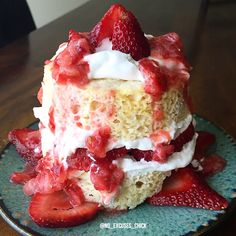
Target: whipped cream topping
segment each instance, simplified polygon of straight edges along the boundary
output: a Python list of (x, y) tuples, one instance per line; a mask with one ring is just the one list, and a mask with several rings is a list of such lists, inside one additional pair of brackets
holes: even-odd
[(168, 159), (169, 160), (165, 163), (161, 163), (154, 161), (150, 161), (148, 162), (143, 159), (139, 161), (137, 161), (128, 156), (127, 157), (118, 159), (113, 161), (113, 163), (117, 165), (119, 167), (128, 175), (138, 175), (143, 174), (147, 172), (158, 171), (164, 172), (169, 171), (175, 169), (182, 168), (186, 166), (191, 162), (195, 149), (197, 134), (195, 134), (190, 142), (186, 143), (183, 147), (182, 151), (173, 153)]
[[(88, 62), (90, 70), (88, 74), (88, 79), (100, 79), (107, 78), (121, 80), (134, 80), (143, 82), (144, 78), (138, 68), (139, 62), (134, 60), (130, 55), (116, 50), (112, 50), (112, 42), (108, 39), (110, 38), (106, 38), (101, 41), (100, 45), (96, 48), (94, 53), (84, 56), (83, 60)], [(168, 68), (170, 70), (174, 70), (176, 69), (181, 70), (181, 73), (184, 74), (187, 79), (190, 77), (189, 73), (185, 69), (185, 65), (174, 60), (168, 58), (164, 58), (160, 57), (158, 58), (149, 56), (148, 58), (158, 62), (160, 66)], [(54, 60), (56, 56), (60, 53), (66, 48), (68, 43), (64, 42), (59, 47), (55, 54), (51, 60)], [(152, 35), (148, 35), (144, 35), (149, 39), (153, 37)]]
[(122, 80), (132, 80), (143, 81), (144, 79), (140, 71), (139, 71), (137, 62), (128, 54), (123, 53), (119, 51), (113, 50), (107, 50), (103, 51), (99, 51), (92, 54), (86, 55), (83, 59), (88, 62), (90, 70), (88, 76), (89, 79), (99, 79), (106, 78)]

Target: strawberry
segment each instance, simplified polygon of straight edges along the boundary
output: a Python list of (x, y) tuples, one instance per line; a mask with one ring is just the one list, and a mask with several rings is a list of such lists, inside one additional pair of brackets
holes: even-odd
[(161, 163), (165, 163), (168, 159), (168, 157), (172, 154), (174, 150), (174, 146), (172, 145), (167, 145), (159, 144), (156, 148), (156, 150), (155, 151), (147, 150), (131, 149), (129, 150), (129, 154), (139, 161), (139, 160), (143, 159), (147, 161), (156, 161)]
[(138, 22), (134, 15), (129, 11), (127, 11), (124, 7), (119, 4), (114, 4), (107, 12), (101, 20), (93, 29), (89, 34), (90, 42), (94, 48), (100, 45), (101, 41), (106, 38), (109, 38), (112, 42), (112, 50), (118, 50), (125, 53), (130, 54), (136, 61), (144, 57), (149, 56), (150, 52), (148, 41), (144, 35)]
[(112, 49), (120, 51), (124, 53), (129, 54), (137, 61), (144, 57), (145, 57), (149, 56), (150, 52), (148, 41), (144, 35), (139, 24), (134, 16), (130, 13), (129, 14), (122, 16), (122, 18), (115, 22), (114, 25), (112, 37)]
[(184, 206), (214, 210), (221, 210), (227, 208), (228, 204), (227, 200), (221, 196), (216, 192), (208, 186), (208, 185), (201, 176), (190, 167), (185, 167), (176, 171), (172, 171), (172, 175), (164, 181), (163, 187), (161, 191), (155, 194), (147, 200), (150, 204), (155, 205), (180, 206)]
[(86, 149), (78, 148), (74, 154), (73, 154), (69, 157), (67, 159), (68, 166), (70, 169), (74, 169), (79, 170), (89, 171), (92, 161), (90, 157), (87, 155), (87, 151)]
[(176, 139), (171, 141), (171, 144), (174, 145), (174, 151), (176, 152), (180, 152), (182, 149), (183, 145), (189, 142), (190, 141), (191, 141), (195, 131), (194, 132), (194, 127), (192, 123), (191, 123), (184, 132), (181, 133)]
[[(78, 148), (74, 154), (67, 158), (67, 161), (69, 169), (74, 170), (80, 170), (89, 171), (90, 169), (90, 167), (93, 161), (92, 160), (89, 156), (89, 154), (87, 150), (86, 149)], [(124, 147), (122, 148), (113, 149), (107, 152), (106, 155), (105, 159), (108, 161), (111, 161), (120, 158), (124, 157), (127, 153), (127, 151)]]
[(113, 149), (111, 150), (106, 153), (106, 159), (107, 159), (111, 161), (116, 159), (123, 158), (128, 152), (126, 148), (124, 147), (120, 148)]
[(159, 144), (156, 148), (153, 154), (152, 159), (152, 160), (156, 161), (160, 163), (164, 163), (167, 162), (168, 158), (174, 151), (174, 147), (173, 145), (169, 145)]
[(86, 202), (74, 208), (70, 203), (66, 194), (62, 191), (58, 191), (50, 194), (43, 194), (37, 193), (33, 196), (29, 206), (29, 213), (33, 221), (37, 224), (42, 227), (49, 227), (54, 228), (58, 227), (58, 228), (75, 226), (86, 222), (93, 218), (96, 214), (98, 210), (98, 203)]
[(50, 193), (63, 189), (65, 182), (67, 178), (67, 172), (64, 167), (64, 166), (59, 163), (51, 157), (47, 156), (39, 160), (38, 164), (35, 169), (38, 172), (36, 177), (31, 179), (24, 185), (23, 190), (26, 195), (32, 195), (38, 192), (43, 194)]
[(144, 159), (147, 161), (151, 161), (152, 160), (153, 152), (154, 151), (148, 150), (144, 150), (134, 149), (130, 149), (129, 152), (129, 154), (135, 158), (135, 159), (139, 161), (139, 160)]
[(16, 129), (10, 132), (9, 131), (8, 137), (9, 141), (15, 145), (16, 149), (19, 154), (24, 160), (28, 162), (32, 162), (33, 164), (37, 164), (38, 160), (42, 158), (41, 143), (41, 136), (39, 130), (33, 130), (28, 128), (24, 128), (22, 129)]
[(214, 135), (215, 134), (210, 133), (206, 131), (197, 131), (198, 135), (197, 141), (196, 144), (196, 152), (202, 153), (202, 152), (206, 151), (207, 148), (211, 145), (215, 143), (216, 139)]
[(202, 172), (204, 176), (211, 176), (219, 172), (220, 172), (224, 169), (226, 164), (226, 160), (219, 156), (220, 155), (213, 154), (204, 158), (202, 162), (200, 162), (201, 165), (203, 169)]
[(111, 192), (115, 191), (120, 185), (122, 182), (124, 178), (124, 172), (119, 168), (115, 165), (110, 162), (103, 159), (100, 160), (95, 162), (91, 165), (90, 174), (90, 178), (96, 190), (103, 191)]
[(190, 67), (186, 59), (183, 54), (183, 45), (180, 38), (178, 34), (177, 34), (173, 32), (157, 37), (153, 37), (149, 39), (149, 43), (151, 48), (151, 57), (158, 59), (165, 60), (166, 58), (167, 62), (165, 66), (170, 68), (171, 69), (189, 69)]
[(39, 173), (38, 173), (36, 177), (31, 179), (24, 185), (23, 190), (26, 195), (32, 195), (38, 192), (41, 193), (51, 193), (62, 189), (63, 188), (65, 179), (62, 179), (62, 180), (51, 171), (50, 170), (46, 170)]
[(85, 34), (78, 33), (73, 30), (71, 30), (69, 34), (69, 41), (67, 47), (61, 52), (57, 56), (54, 61), (52, 73), (52, 76), (58, 83), (65, 84), (69, 82), (81, 87), (89, 82), (87, 75), (89, 71), (89, 67), (88, 63), (82, 60), (84, 55), (91, 53), (90, 45), (87, 38)]
[(226, 160), (216, 154), (206, 155), (199, 153), (195, 153), (194, 158), (194, 160), (197, 160), (200, 166), (200, 169), (198, 169), (205, 177), (212, 176), (217, 173), (222, 171), (225, 168), (226, 164)]
[(26, 163), (24, 170), (21, 172), (13, 172), (10, 177), (10, 181), (15, 184), (24, 184), (30, 180), (31, 179), (35, 177), (36, 177), (37, 174), (35, 170), (35, 166), (31, 165), (30, 163)]
[(66, 180), (64, 189), (63, 189), (64, 191), (68, 196), (70, 204), (74, 207), (81, 205), (85, 200), (85, 198), (82, 189), (79, 187), (78, 182), (76, 179), (69, 179), (67, 180)]
[(92, 155), (94, 155), (99, 158), (103, 158), (106, 157), (106, 148), (108, 141), (110, 137), (110, 128), (108, 127), (102, 127), (98, 129), (97, 129), (92, 136), (87, 137), (86, 141), (86, 145), (88, 149), (89, 153), (90, 151)]
[(161, 69), (158, 63), (153, 60), (145, 58), (146, 59), (142, 59), (139, 63), (139, 69), (141, 73), (142, 73), (145, 80), (144, 81), (144, 88), (145, 92), (152, 95), (153, 97), (160, 98), (162, 94), (166, 91), (167, 87), (167, 81), (165, 76), (161, 70)]

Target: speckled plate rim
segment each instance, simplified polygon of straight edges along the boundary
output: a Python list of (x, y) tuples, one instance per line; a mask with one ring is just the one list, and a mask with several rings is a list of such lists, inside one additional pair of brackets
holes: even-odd
[[(186, 236), (195, 236), (204, 235), (212, 230), (213, 230), (228, 218), (233, 212), (236, 208), (236, 196), (234, 196), (230, 201), (228, 208), (222, 213), (218, 213), (215, 220), (209, 220), (207, 225), (200, 225), (197, 229), (196, 231), (191, 231), (184, 235)], [(18, 220), (11, 216), (10, 212), (9, 211), (5, 205), (2, 199), (0, 199), (0, 216), (17, 232), (21, 235), (26, 236), (44, 236), (28, 227), (21, 224)], [(214, 122), (210, 121), (202, 116), (195, 113), (194, 116), (196, 116), (201, 119), (212, 124), (213, 125), (226, 136), (233, 145), (236, 146), (236, 142), (234, 138), (229, 134), (226, 132), (224, 128)], [(7, 148), (12, 144), (8, 143), (6, 146), (1, 149), (0, 156), (0, 160), (2, 156), (2, 155)], [(36, 121), (27, 126), (29, 127), (38, 122)]]

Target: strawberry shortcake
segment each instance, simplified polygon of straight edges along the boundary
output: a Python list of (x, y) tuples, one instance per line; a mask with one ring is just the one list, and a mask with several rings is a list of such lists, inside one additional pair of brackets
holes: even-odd
[(195, 131), (188, 89), (190, 67), (183, 54), (183, 47), (179, 36), (175, 32), (159, 36), (145, 35), (133, 14), (120, 5), (115, 3), (108, 11), (97, 25), (88, 33), (82, 33), (71, 30), (68, 41), (60, 45), (55, 55), (45, 62), (43, 82), (37, 96), (42, 106), (34, 108), (35, 117), (39, 119), (39, 130), (24, 129), (11, 131), (8, 138), (15, 144), (18, 152), (27, 161), (24, 172), (15, 172), (11, 177), (12, 182), (24, 184), (23, 190), (26, 195), (33, 196), (29, 208), (29, 214), (38, 225), (48, 227), (65, 227), (79, 224), (93, 218), (99, 209), (113, 209), (117, 210), (132, 209), (146, 200), (152, 204), (158, 205), (187, 205), (179, 196), (176, 204), (170, 202), (168, 194), (160, 190), (174, 187), (163, 187), (164, 180), (177, 176), (175, 181), (181, 183), (181, 176), (189, 181), (189, 189), (198, 196), (200, 191), (206, 198), (197, 197), (188, 201), (189, 206), (218, 210), (227, 207), (227, 201), (212, 190), (198, 178), (196, 171), (189, 166), (193, 158), (198, 135)]

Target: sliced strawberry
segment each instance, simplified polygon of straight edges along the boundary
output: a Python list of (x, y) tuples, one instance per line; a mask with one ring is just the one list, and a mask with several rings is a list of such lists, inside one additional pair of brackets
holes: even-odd
[(51, 194), (43, 194), (37, 193), (33, 196), (29, 206), (29, 213), (33, 221), (37, 224), (42, 227), (49, 227), (53, 228), (68, 227), (75, 226), (86, 222), (93, 218), (96, 214), (98, 210), (98, 203), (84, 202), (81, 206), (74, 207), (69, 203), (68, 196), (63, 191), (59, 191)]
[(153, 97), (160, 98), (162, 94), (166, 91), (167, 87), (167, 82), (165, 76), (161, 70), (161, 69), (158, 63), (153, 60), (149, 59), (145, 58), (147, 59), (142, 59), (139, 63), (139, 69), (143, 75), (145, 79), (144, 84), (144, 88), (146, 93), (151, 94)]
[(30, 180), (24, 185), (23, 190), (26, 195), (30, 195), (34, 194), (38, 192), (43, 194), (50, 193), (63, 189), (65, 182), (67, 178), (67, 172), (64, 167), (64, 166), (60, 164), (55, 160), (49, 156), (48, 156), (41, 159), (36, 167), (36, 170), (38, 173), (36, 177)]
[(168, 159), (168, 158), (174, 151), (174, 146), (172, 145), (167, 145), (159, 144), (156, 148), (156, 150), (155, 151), (147, 150), (148, 151), (136, 149), (131, 149), (129, 150), (129, 154), (139, 161), (139, 160), (143, 159), (147, 161), (156, 161), (161, 163), (165, 163)]
[(24, 185), (23, 190), (26, 195), (32, 195), (38, 192), (41, 193), (51, 193), (62, 189), (64, 185), (63, 185), (65, 180), (61, 182), (58, 176), (54, 175), (54, 173), (53, 172), (49, 170), (45, 170), (45, 171), (38, 173), (38, 175), (34, 178), (31, 179)]
[(183, 145), (187, 143), (192, 140), (194, 133), (195, 133), (193, 124), (191, 123), (186, 130), (179, 135), (176, 139), (171, 141), (171, 144), (174, 145), (174, 151), (176, 152), (180, 152), (182, 149)]
[(90, 178), (96, 190), (103, 191), (111, 192), (115, 191), (120, 185), (122, 182), (124, 178), (124, 172), (119, 168), (115, 165), (110, 162), (103, 159), (100, 160), (95, 162), (91, 165), (90, 176)]
[(219, 155), (214, 154), (209, 156), (205, 157), (202, 162), (200, 162), (201, 165), (203, 169), (202, 170), (202, 174), (203, 172), (204, 176), (211, 176), (219, 172), (220, 172), (225, 168), (226, 164), (226, 160), (219, 156)]
[(114, 4), (107, 12), (101, 20), (93, 29), (89, 34), (90, 42), (94, 48), (98, 46), (103, 39), (107, 38), (111, 39), (112, 43), (112, 50), (118, 50), (125, 53), (130, 54), (136, 61), (144, 57), (149, 56), (150, 52), (150, 48), (147, 40), (137, 20), (133, 14), (129, 11), (127, 11), (124, 7), (119, 4)]
[(153, 152), (154, 151), (147, 150), (131, 149), (129, 150), (129, 154), (135, 158), (135, 159), (139, 161), (139, 160), (144, 159), (147, 161), (151, 161), (152, 160)]
[(189, 65), (186, 59), (183, 54), (183, 45), (180, 38), (178, 34), (177, 34), (173, 32), (157, 37), (153, 37), (149, 39), (149, 43), (151, 48), (151, 57), (153, 57), (157, 59), (164, 60), (166, 59), (167, 61), (164, 65), (170, 69), (189, 69)]
[(194, 160), (197, 160), (200, 166), (197, 170), (201, 172), (204, 176), (209, 177), (207, 176), (212, 176), (217, 173), (222, 171), (225, 167), (227, 162), (226, 161), (225, 159), (216, 154), (206, 155), (199, 153), (195, 153), (194, 158)]
[(86, 140), (86, 145), (88, 149), (88, 151), (92, 153), (94, 155), (99, 158), (104, 158), (106, 155), (106, 147), (108, 143), (108, 139), (110, 138), (110, 128), (108, 127), (102, 127), (95, 131), (93, 135), (88, 137)]
[(36, 177), (37, 174), (35, 170), (35, 166), (31, 165), (31, 163), (26, 163), (24, 170), (21, 172), (13, 172), (10, 177), (10, 181), (15, 184), (24, 184), (30, 180), (31, 179), (35, 177)]
[(116, 159), (123, 158), (128, 152), (128, 150), (124, 147), (120, 148), (113, 149), (111, 150), (106, 153), (106, 159), (110, 160), (111, 161)]
[(198, 135), (197, 141), (196, 144), (196, 152), (203, 153), (210, 145), (214, 144), (216, 140), (215, 135), (209, 132), (205, 131), (197, 131)]
[(172, 171), (172, 175), (168, 178), (164, 182), (162, 190), (160, 192), (156, 193), (150, 198), (148, 200), (149, 203), (153, 205), (181, 206), (186, 206), (190, 207), (207, 209), (214, 210), (221, 210), (227, 208), (228, 204), (227, 200), (221, 196), (216, 192), (208, 186), (208, 184), (203, 180), (199, 174), (189, 167), (185, 167), (176, 171)]
[(84, 55), (91, 53), (90, 45), (87, 38), (85, 34), (78, 33), (73, 30), (71, 30), (69, 34), (69, 41), (67, 47), (61, 52), (57, 56), (54, 61), (52, 73), (52, 77), (59, 83), (64, 84), (68, 83), (68, 82), (81, 87), (89, 82), (87, 75), (89, 71), (89, 67), (88, 63), (82, 60)]
[(86, 149), (78, 148), (75, 153), (71, 155), (71, 156), (67, 158), (68, 167), (71, 169), (81, 170), (88, 171), (89, 171), (92, 161), (92, 159), (88, 156), (87, 151)]
[[(71, 169), (77, 170), (81, 170), (86, 171), (86, 172), (90, 170), (90, 167), (93, 161), (92, 160), (89, 156), (89, 154), (86, 149), (78, 148), (74, 154), (67, 158), (68, 167)], [(106, 155), (105, 159), (111, 161), (120, 158), (124, 157), (127, 153), (128, 152), (124, 147), (122, 148), (113, 149), (107, 152)]]
[(75, 207), (81, 205), (85, 202), (85, 198), (82, 189), (79, 187), (78, 182), (76, 179), (70, 179), (66, 180), (64, 189), (63, 189), (64, 191), (68, 196), (69, 201), (72, 206)]
[(38, 160), (42, 158), (41, 143), (41, 136), (39, 130), (33, 130), (28, 128), (24, 128), (22, 129), (16, 129), (10, 132), (9, 131), (8, 137), (9, 141), (15, 145), (17, 151), (23, 158), (25, 160), (28, 162), (33, 162), (31, 163), (37, 164)]
[(161, 144), (157, 146), (153, 154), (152, 160), (162, 163), (163, 163), (167, 162), (168, 158), (174, 151), (174, 146), (172, 145), (167, 145)]

